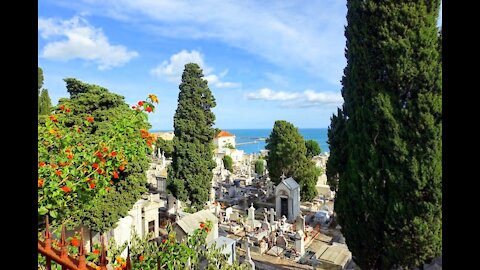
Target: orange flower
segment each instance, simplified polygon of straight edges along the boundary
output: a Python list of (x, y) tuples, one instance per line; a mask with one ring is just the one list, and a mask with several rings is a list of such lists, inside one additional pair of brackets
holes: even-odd
[(146, 108), (146, 111), (150, 113), (151, 111), (152, 113), (153, 108), (152, 110), (152, 106), (151, 108), (150, 106)]
[(66, 193), (72, 192), (71, 191), (71, 189), (69, 187), (65, 186), (64, 185), (61, 189)]
[(91, 189), (94, 189), (96, 185), (95, 182), (91, 182), (89, 185), (90, 190)]
[(75, 237), (74, 237), (71, 242), (72, 245), (76, 247), (80, 246), (79, 245), (79, 240)]
[(204, 228), (205, 226), (205, 224), (204, 223), (200, 223), (200, 228)]
[(65, 152), (70, 153), (72, 151), (70, 149), (66, 149)]
[(50, 115), (49, 118), (51, 120), (54, 122), (57, 122), (57, 120), (55, 116), (54, 115)]
[(153, 102), (158, 103), (159, 101), (156, 95), (152, 94), (150, 94), (149, 97), (152, 101)]
[(98, 172), (96, 173), (103, 174), (104, 173), (102, 169), (98, 168), (96, 171)]
[(44, 180), (45, 179), (38, 179), (38, 188), (41, 188), (43, 186)]
[(60, 110), (62, 110), (63, 111), (65, 107), (63, 104), (59, 106)]
[(96, 169), (100, 166), (99, 165), (95, 163), (91, 166)]
[(68, 108), (67, 107), (66, 112), (70, 112), (71, 110), (72, 109)]
[(82, 143), (78, 143), (79, 148), (80, 147), (84, 145)]
[(117, 263), (121, 263), (122, 261), (122, 257), (119, 256), (117, 257), (116, 258)]
[(120, 171), (123, 171), (125, 168), (122, 164), (119, 168)]
[(111, 151), (111, 156), (114, 157), (118, 154), (114, 151), (112, 153)]
[(143, 261), (144, 260), (144, 256), (142, 255), (140, 255), (139, 258), (140, 261)]
[(79, 128), (77, 128), (77, 132), (80, 133), (81, 131), (81, 129)]
[(164, 239), (163, 238), (162, 243), (166, 243), (167, 241), (168, 240)]
[(118, 174), (115, 170), (113, 173), (113, 177), (116, 179), (118, 179)]
[(208, 227), (205, 227), (205, 231), (208, 233), (209, 230)]
[(103, 147), (102, 150), (103, 152), (107, 152), (109, 150), (105, 147)]
[(88, 122), (93, 123), (94, 121), (94, 117), (91, 116), (87, 118), (87, 120)]
[(126, 262), (123, 262), (121, 265), (122, 268), (126, 268)]
[(144, 102), (143, 101), (139, 101), (138, 104), (139, 106), (143, 106), (144, 104)]
[(73, 159), (74, 155), (73, 157), (73, 154), (69, 154), (68, 157), (68, 159)]
[(52, 169), (53, 168), (56, 168), (58, 166), (55, 164), (51, 164)]
[(58, 175), (62, 175), (62, 172), (60, 171), (56, 171), (55, 174)]
[(110, 191), (110, 187), (106, 187), (106, 190), (107, 192)]
[(101, 252), (97, 249), (94, 249), (93, 253), (95, 254), (99, 254)]
[(59, 162), (59, 166), (64, 166), (67, 165), (63, 162)]
[(38, 166), (41, 167), (45, 166), (45, 162), (40, 162), (39, 161)]

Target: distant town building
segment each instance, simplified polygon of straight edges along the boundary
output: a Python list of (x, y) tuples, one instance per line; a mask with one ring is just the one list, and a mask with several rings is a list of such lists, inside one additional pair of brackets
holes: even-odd
[(230, 133), (226, 131), (222, 131), (218, 133), (214, 139), (214, 145), (218, 148), (219, 152), (224, 152), (225, 149), (234, 148), (235, 148), (235, 135)]
[(155, 137), (155, 141), (158, 137), (160, 137), (165, 140), (173, 140), (174, 136), (174, 132), (173, 131), (170, 131), (166, 132), (154, 132), (150, 133)]

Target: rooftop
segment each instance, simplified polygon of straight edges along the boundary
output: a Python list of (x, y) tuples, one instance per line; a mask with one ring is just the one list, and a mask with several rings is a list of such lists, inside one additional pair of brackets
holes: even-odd
[(232, 137), (236, 136), (226, 131), (221, 131), (221, 132), (217, 134), (216, 138), (225, 137)]

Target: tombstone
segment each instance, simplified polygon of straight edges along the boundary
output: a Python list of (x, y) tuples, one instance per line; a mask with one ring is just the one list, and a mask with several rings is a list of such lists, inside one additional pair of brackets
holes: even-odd
[(249, 209), (248, 210), (248, 220), (252, 221), (252, 224), (254, 219), (255, 221), (255, 208), (253, 207), (253, 203), (251, 203), (251, 205)]
[(276, 237), (276, 246), (283, 247), (281, 248), (287, 249), (288, 247), (288, 243), (286, 238), (283, 234)]
[(272, 208), (270, 208), (270, 225), (272, 225), (272, 227), (275, 221), (275, 217), (276, 211)]
[(297, 217), (295, 221), (295, 226), (297, 231), (305, 231), (305, 217), (300, 213)]
[(301, 257), (305, 252), (304, 235), (303, 230), (300, 230), (296, 232), (295, 237), (295, 248), (298, 253), (299, 253)]
[(255, 268), (255, 264), (252, 259), (251, 257), (250, 250), (250, 241), (248, 235), (246, 238), (246, 255), (245, 262), (247, 265), (248, 269), (250, 269), (254, 270)]
[(233, 211), (232, 207), (229, 207), (225, 209), (225, 220), (226, 222), (230, 222), (231, 216), (233, 212)]

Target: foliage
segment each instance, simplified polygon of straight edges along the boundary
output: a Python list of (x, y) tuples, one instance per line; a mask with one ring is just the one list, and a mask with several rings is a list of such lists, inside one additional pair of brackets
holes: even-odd
[(164, 139), (160, 137), (159, 136), (155, 142), (155, 145), (156, 149), (160, 149), (160, 151), (163, 151), (166, 158), (171, 158), (173, 154), (174, 149), (173, 144), (173, 140), (164, 140)]
[[(113, 227), (118, 220), (127, 214), (127, 212), (145, 190), (146, 181), (144, 171), (148, 163), (146, 156), (153, 140), (146, 130), (138, 128), (142, 126), (147, 127), (147, 115), (142, 111), (146, 108), (130, 110), (127, 105), (115, 108), (106, 103), (109, 96), (116, 95), (98, 87), (85, 84), (88, 90), (72, 99), (63, 99), (55, 109), (55, 113), (48, 117), (45, 123), (38, 126), (38, 175), (38, 205), (39, 223), (43, 220), (43, 215), (48, 214), (53, 225), (60, 222), (66, 222), (70, 226), (82, 224), (96, 231), (104, 232)], [(144, 103), (153, 109), (150, 97)], [(94, 106), (104, 106), (102, 110)], [(115, 110), (116, 115), (109, 110)]]
[(337, 109), (337, 115), (333, 115), (331, 118), (331, 124), (328, 129), (328, 143), (330, 147), (330, 155), (327, 162), (326, 167), (327, 182), (331, 190), (336, 192), (338, 191), (339, 173), (339, 168), (344, 168), (347, 161), (347, 156), (345, 146), (347, 138), (345, 127), (345, 119), (341, 109)]
[(233, 149), (232, 150), (236, 148), (232, 145), (233, 144), (229, 142), (225, 144), (225, 147), (229, 149)]
[(39, 66), (38, 69), (38, 95), (40, 95), (40, 89), (42, 88), (44, 79), (43, 72), (43, 71)]
[(317, 141), (313, 140), (307, 140), (306, 139), (305, 144), (307, 150), (306, 155), (308, 159), (310, 159), (320, 154), (321, 153), (321, 149), (319, 144)]
[(421, 265), (442, 254), (442, 78), (439, 37), (436, 24), (441, 1), (374, 1), (352, 0), (347, 3), (348, 8), (346, 29), (347, 47), (346, 51), (347, 63), (342, 81), (343, 107), (332, 120), (329, 137), (331, 152), (327, 173), (338, 180), (338, 189), (335, 208), (347, 244), (361, 269), (388, 269), (398, 266), (409, 268)]
[(231, 157), (227, 155), (225, 155), (224, 154), (223, 159), (224, 168), (231, 172), (233, 172), (233, 161)]
[[(199, 227), (189, 236), (186, 241), (180, 243), (176, 242), (176, 236), (171, 225), (167, 225), (168, 235), (158, 242), (151, 239), (151, 235), (141, 238), (133, 231), (131, 241), (130, 256), (133, 269), (153, 270), (157, 270), (157, 262), (160, 262), (160, 269), (202, 269), (201, 265), (206, 265), (206, 269), (245, 269), (236, 262), (232, 265), (228, 264), (226, 256), (217, 249), (211, 246), (207, 248), (206, 238), (209, 230), (212, 230), (212, 223), (208, 221), (205, 223), (201, 223)], [(120, 256), (121, 248), (116, 248), (117, 252), (112, 254), (111, 260), (114, 267), (121, 267), (126, 260)]]
[(173, 140), (174, 147), (171, 168), (168, 172), (167, 187), (178, 200), (185, 202), (190, 201), (192, 205), (198, 209), (202, 209), (207, 201), (213, 175), (212, 171), (215, 166), (215, 162), (213, 159), (213, 139), (215, 135), (212, 125), (214, 124), (215, 116), (211, 110), (216, 105), (215, 100), (208, 86), (207, 82), (203, 77), (202, 71), (197, 64), (191, 63), (185, 65), (185, 69), (183, 73), (178, 100), (178, 106), (174, 118), (174, 132), (175, 136)]
[(41, 115), (48, 115), (51, 113), (52, 107), (51, 100), (49, 96), (48, 91), (47, 89), (42, 89), (39, 99), (39, 107), (38, 114)]
[(275, 184), (282, 182), (280, 176), (284, 173), (286, 177), (293, 177), (299, 183), (301, 196), (301, 201), (311, 201), (317, 195), (317, 191), (315, 187), (319, 175), (319, 171), (315, 167), (314, 163), (306, 157), (306, 148), (304, 140), (295, 126), (287, 121), (281, 120), (277, 120), (269, 137), (266, 142), (266, 148), (269, 152), (267, 159), (267, 166), (270, 177)]
[(255, 173), (257, 173), (259, 175), (263, 175), (265, 171), (265, 161), (261, 159), (259, 159), (255, 161)]

